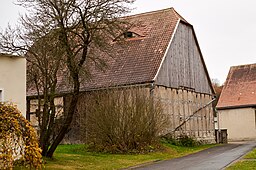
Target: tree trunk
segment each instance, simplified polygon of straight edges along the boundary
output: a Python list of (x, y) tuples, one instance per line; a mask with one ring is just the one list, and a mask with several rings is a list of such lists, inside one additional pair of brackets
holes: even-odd
[(76, 110), (76, 107), (78, 102), (79, 96), (80, 84), (78, 76), (78, 73), (74, 78), (73, 76), (74, 86), (74, 87), (70, 105), (69, 104), (67, 115), (65, 119), (64, 123), (61, 129), (47, 153), (46, 156), (47, 157), (52, 158), (53, 154), (55, 151), (57, 147), (63, 139), (68, 131), (70, 126), (72, 122), (73, 116)]

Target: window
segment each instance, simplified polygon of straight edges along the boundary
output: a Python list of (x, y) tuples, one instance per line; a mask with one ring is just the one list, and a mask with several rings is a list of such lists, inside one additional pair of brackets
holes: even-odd
[(134, 37), (133, 32), (127, 31), (129, 32), (124, 32), (123, 35), (124, 33), (124, 38), (133, 38)]
[(255, 109), (255, 130), (256, 128), (256, 107)]
[(140, 35), (137, 33), (130, 31), (126, 31), (124, 32), (117, 37), (112, 41), (116, 42), (115, 41), (126, 39), (124, 40), (135, 40), (142, 39), (146, 36), (142, 35)]
[(4, 100), (3, 91), (4, 90), (0, 89), (0, 102), (3, 102)]

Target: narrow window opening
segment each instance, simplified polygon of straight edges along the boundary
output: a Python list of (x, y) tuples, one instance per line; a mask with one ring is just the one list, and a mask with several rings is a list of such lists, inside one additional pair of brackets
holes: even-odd
[(134, 37), (133, 32), (127, 31), (129, 32), (125, 32), (124, 34), (124, 38), (133, 38)]
[(256, 107), (255, 109), (255, 130), (256, 128)]
[(3, 90), (0, 90), (0, 102), (3, 102)]
[(145, 37), (144, 35), (141, 35), (137, 33), (130, 31), (126, 31), (124, 32), (114, 39), (113, 41), (116, 41), (124, 39), (129, 40), (136, 40), (141, 39)]

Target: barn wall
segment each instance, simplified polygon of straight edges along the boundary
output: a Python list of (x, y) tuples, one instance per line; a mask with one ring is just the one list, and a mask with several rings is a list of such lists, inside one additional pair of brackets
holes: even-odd
[[(153, 95), (154, 99), (160, 101), (163, 107), (163, 113), (169, 118), (166, 122), (166, 128), (163, 132), (163, 134), (172, 133), (177, 137), (181, 135), (187, 135), (195, 138), (202, 141), (210, 143), (214, 142), (214, 131), (213, 110), (211, 105), (202, 110), (197, 113), (186, 123), (179, 129), (174, 133), (171, 132), (183, 122), (186, 118), (194, 113), (198, 109), (203, 106), (207, 103), (212, 100), (211, 95), (199, 93), (189, 90), (181, 89), (169, 88), (162, 86), (156, 86), (153, 88), (149, 86), (146, 86), (142, 88), (141, 87), (140, 92), (149, 95)], [(87, 116), (86, 108), (89, 102), (87, 101), (93, 100), (92, 92), (82, 92), (79, 98), (77, 112), (74, 116), (70, 131), (65, 137), (62, 143), (68, 144), (71, 143), (82, 143), (87, 142), (87, 128), (88, 120)], [(67, 95), (63, 98), (56, 98), (55, 103), (61, 106), (65, 105), (64, 107), (68, 106), (71, 97)], [(35, 113), (35, 107), (38, 104), (36, 100), (30, 100), (31, 107), (30, 108), (31, 113)], [(37, 119), (35, 114), (31, 114), (31, 119), (32, 123), (36, 126)], [(61, 107), (59, 109), (59, 114), (63, 113), (63, 108)]]
[(211, 86), (207, 78), (207, 71), (204, 67), (202, 58), (199, 47), (196, 42), (196, 39), (193, 32), (193, 28), (181, 22), (178, 26), (175, 34), (169, 49), (168, 49), (166, 57), (160, 69), (159, 73), (156, 78), (156, 85), (163, 85), (168, 87), (177, 88), (181, 87), (194, 90), (200, 93), (212, 94)]
[(230, 141), (243, 140), (249, 140), (256, 139), (256, 113), (255, 108), (236, 108), (238, 109), (234, 109), (218, 110), (220, 130), (221, 129), (227, 129), (228, 136), (228, 140)]
[[(149, 87), (141, 88), (141, 92), (149, 95), (152, 94), (155, 100), (160, 100), (163, 107), (164, 114), (166, 114), (169, 119), (165, 122), (169, 125), (166, 125), (167, 129), (162, 134), (170, 133), (174, 129), (181, 123), (190, 115), (198, 109), (203, 106), (207, 103), (212, 100), (211, 95), (193, 92), (194, 91), (180, 89), (168, 88), (161, 86), (156, 86), (153, 90)], [(203, 141), (207, 143), (213, 143), (215, 139), (214, 135), (214, 131), (213, 110), (211, 105), (200, 111), (196, 114), (184, 125), (180, 129), (174, 133), (177, 138), (180, 135), (187, 135)], [(86, 101), (91, 100), (88, 92), (86, 92), (81, 94), (78, 105), (78, 113), (75, 117), (71, 130), (65, 139), (65, 143), (69, 143), (71, 140), (71, 143), (78, 142), (87, 142), (86, 129), (87, 120), (86, 109)]]
[[(180, 89), (169, 88), (161, 86), (156, 86), (154, 90), (154, 95), (155, 99), (160, 100), (163, 105), (164, 111), (165, 114), (169, 115), (170, 122), (169, 127), (165, 133), (172, 133), (172, 130), (181, 124), (187, 117), (191, 115), (197, 110), (201, 107), (205, 105), (212, 100), (212, 96), (207, 94), (197, 93), (193, 91), (188, 90)], [(177, 131), (174, 134), (176, 137), (180, 135), (187, 135), (203, 141), (213, 143), (215, 138), (214, 135), (214, 131), (213, 110), (212, 105), (209, 106), (195, 114), (194, 116)]]
[[(90, 101), (95, 100), (94, 97), (95, 93), (99, 93), (99, 92), (104, 94), (105, 90), (100, 90), (102, 91), (95, 91), (81, 92), (77, 106), (77, 113), (76, 113), (72, 122), (71, 128), (69, 132), (65, 137), (62, 143), (68, 144), (73, 143), (84, 143), (88, 142), (88, 134), (87, 136), (88, 130), (88, 126), (87, 128), (88, 122), (88, 116), (87, 107), (97, 107), (92, 105)], [(144, 93), (142, 94), (150, 95), (150, 88), (147, 86), (138, 89), (138, 87), (133, 88), (131, 87), (115, 89), (116, 93), (122, 93), (123, 90), (130, 90), (132, 93), (134, 89), (135, 90), (139, 90), (139, 93)], [(70, 100), (70, 96), (66, 96), (65, 99), (65, 103), (68, 104)]]

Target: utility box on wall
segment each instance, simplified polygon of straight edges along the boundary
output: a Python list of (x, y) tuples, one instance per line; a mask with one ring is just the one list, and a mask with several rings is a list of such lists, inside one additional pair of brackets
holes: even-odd
[(226, 144), (228, 143), (228, 136), (227, 129), (221, 129), (219, 130), (215, 130), (216, 140), (217, 143), (221, 143)]

